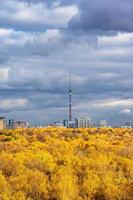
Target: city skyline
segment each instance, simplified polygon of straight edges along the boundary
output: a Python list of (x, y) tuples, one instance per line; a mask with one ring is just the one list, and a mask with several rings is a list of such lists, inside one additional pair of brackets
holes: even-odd
[(119, 125), (125, 122), (133, 122), (133, 91), (132, 87), (133, 83), (133, 53), (132, 49), (133, 33), (133, 2), (130, 0), (126, 1), (122, 0), (100, 0), (100, 4), (98, 0), (53, 0), (49, 1), (37, 0), (7, 0), (9, 1), (1, 0), (0, 9), (0, 116), (5, 116), (11, 119), (28, 121), (33, 125), (56, 121), (68, 118), (68, 97), (69, 73), (72, 72), (73, 108), (73, 116), (74, 120), (78, 116), (88, 116), (97, 121), (105, 119), (112, 125)]

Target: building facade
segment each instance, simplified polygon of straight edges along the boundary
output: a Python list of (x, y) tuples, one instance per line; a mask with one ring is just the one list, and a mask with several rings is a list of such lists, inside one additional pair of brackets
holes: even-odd
[(3, 130), (7, 128), (7, 122), (5, 117), (0, 117), (0, 130)]
[(68, 128), (68, 120), (63, 120), (63, 126), (67, 128)]
[(80, 118), (76, 118), (75, 122), (76, 128), (90, 128), (91, 126), (91, 118), (89, 117), (78, 117)]
[(14, 120), (12, 119), (9, 120), (8, 128), (10, 129), (14, 129)]
[(27, 123), (22, 121), (16, 121), (15, 123), (14, 121), (13, 128), (13, 129), (22, 128), (23, 129), (28, 128)]

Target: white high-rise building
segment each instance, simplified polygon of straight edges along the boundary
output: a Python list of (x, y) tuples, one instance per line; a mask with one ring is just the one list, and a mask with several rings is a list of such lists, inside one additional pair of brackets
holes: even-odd
[(89, 117), (78, 117), (77, 119), (76, 117), (75, 123), (77, 128), (87, 128), (91, 127), (91, 118)]

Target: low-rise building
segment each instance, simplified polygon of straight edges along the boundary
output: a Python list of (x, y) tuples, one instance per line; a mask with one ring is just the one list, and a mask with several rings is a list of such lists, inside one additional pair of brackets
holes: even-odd
[(15, 129), (20, 128), (25, 129), (23, 128), (28, 128), (27, 123), (27, 122), (20, 121), (16, 121), (15, 123), (14, 121), (13, 128)]

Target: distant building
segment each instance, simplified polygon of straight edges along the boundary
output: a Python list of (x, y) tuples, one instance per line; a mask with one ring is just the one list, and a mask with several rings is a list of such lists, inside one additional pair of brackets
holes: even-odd
[(56, 121), (58, 122), (54, 122), (46, 125), (48, 126), (51, 127), (49, 126), (54, 127), (64, 127), (63, 121)]
[(122, 128), (133, 128), (133, 123), (127, 122), (122, 126), (120, 127)]
[(89, 117), (78, 117), (80, 118), (76, 118), (75, 123), (76, 128), (87, 128), (91, 127), (91, 118)]
[(66, 128), (75, 128), (75, 122), (67, 120), (63, 120), (63, 126)]
[(75, 122), (71, 121), (68, 121), (68, 127), (66, 128), (75, 128), (76, 127)]
[(63, 127), (63, 122), (61, 121), (56, 121), (58, 122), (54, 122), (54, 125), (58, 127)]
[(123, 125), (125, 126), (119, 126), (122, 128), (127, 128), (131, 129), (132, 127), (133, 126), (129, 126)]
[(8, 125), (9, 130), (10, 129), (14, 129), (14, 120), (12, 119), (10, 119)]
[(68, 126), (68, 120), (63, 120), (63, 126), (67, 128)]
[(27, 122), (19, 121), (17, 121), (13, 123), (13, 128), (15, 129), (20, 128), (24, 128), (22, 129), (28, 128)]
[(98, 124), (99, 127), (107, 127), (108, 125), (107, 126), (107, 121), (105, 120), (100, 120)]
[(5, 117), (0, 117), (0, 130), (3, 130), (7, 128), (7, 122)]

